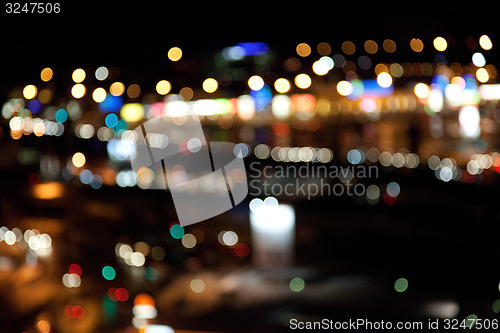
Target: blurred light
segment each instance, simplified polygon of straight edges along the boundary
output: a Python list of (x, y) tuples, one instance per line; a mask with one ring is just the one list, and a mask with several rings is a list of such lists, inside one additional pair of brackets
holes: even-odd
[(193, 279), (190, 284), (190, 287), (193, 292), (198, 293), (202, 293), (205, 289), (206, 286), (205, 285), (204, 281), (200, 279)]
[(264, 86), (264, 81), (260, 76), (256, 75), (254, 75), (248, 79), (248, 85), (252, 90), (257, 91), (263, 88)]
[(149, 325), (144, 329), (144, 333), (175, 333), (175, 332), (170, 326), (160, 325)]
[(109, 266), (104, 266), (102, 269), (102, 275), (106, 280), (110, 280), (109, 281), (114, 279), (116, 275), (115, 269), (113, 267)]
[(420, 52), (422, 51), (424, 47), (423, 43), (420, 39), (416, 38), (412, 38), (414, 39), (411, 39), (410, 44), (411, 49), (415, 52)]
[(72, 80), (76, 83), (80, 83), (85, 80), (86, 75), (85, 71), (83, 69), (79, 68), (77, 69), (75, 69), (72, 74)]
[(47, 67), (42, 70), (40, 76), (42, 80), (42, 81), (47, 82), (51, 80), (53, 76), (53, 72), (51, 68)]
[(328, 73), (330, 69), (330, 67), (328, 63), (320, 59), (320, 60), (315, 61), (312, 66), (312, 69), (315, 74), (322, 76)]
[(172, 87), (170, 82), (166, 80), (161, 80), (157, 83), (156, 88), (156, 90), (158, 94), (162, 95), (166, 95), (167, 94), (171, 91), (171, 87)]
[(104, 88), (96, 88), (93, 92), (92, 97), (95, 102), (99, 103), (103, 102), (106, 98), (106, 92)]
[(407, 290), (409, 284), (407, 279), (403, 278), (400, 278), (396, 280), (394, 284), (394, 287), (397, 292), (403, 292)]
[(238, 236), (235, 232), (231, 231), (226, 231), (222, 232), (222, 239), (223, 245), (230, 246), (234, 246), (238, 241)]
[(242, 95), (237, 98), (237, 103), (238, 117), (243, 120), (248, 120), (252, 119), (255, 115), (255, 104), (254, 100), (251, 96), (247, 95)]
[(372, 40), (367, 40), (364, 44), (364, 48), (367, 53), (371, 54), (375, 54), (378, 50), (378, 46), (376, 42)]
[(346, 42), (343, 42), (341, 47), (343, 52), (348, 55), (352, 55), (356, 50), (355, 44), (353, 42), (349, 41), (344, 41)]
[(23, 94), (24, 98), (28, 99), (32, 99), (36, 97), (38, 91), (35, 85), (26, 85), (23, 90)]
[(330, 54), (331, 52), (331, 47), (328, 43), (324, 42), (320, 42), (317, 46), (317, 50), (320, 55), (326, 56)]
[(62, 184), (55, 182), (48, 182), (46, 183), (40, 183), (33, 186), (33, 193), (34, 197), (38, 199), (49, 200), (60, 198), (63, 194), (64, 192), (64, 188)]
[(294, 78), (294, 82), (297, 87), (302, 89), (306, 89), (310, 87), (312, 82), (310, 76), (304, 73), (300, 74), (299, 74)]
[(143, 254), (140, 252), (133, 252), (130, 257), (130, 262), (133, 266), (140, 267), (144, 265), (146, 260), (144, 254)]
[(486, 69), (482, 68), (479, 68), (476, 72), (476, 77), (479, 82), (484, 83), (488, 81), (489, 79), (489, 75)]
[(289, 91), (291, 87), (291, 85), (289, 81), (287, 79), (283, 78), (279, 78), (275, 81), (274, 86), (275, 90), (279, 93), (285, 93)]
[(165, 251), (162, 247), (158, 246), (156, 246), (151, 249), (151, 255), (154, 260), (159, 261), (163, 260), (165, 257)]
[(424, 83), (419, 83), (415, 85), (414, 90), (415, 95), (419, 98), (424, 99), (428, 97), (430, 90), (429, 86)]
[(298, 55), (302, 57), (306, 57), (310, 55), (311, 51), (311, 50), (310, 46), (306, 43), (301, 43), (296, 46), (296, 51)]
[(37, 323), (37, 328), (40, 333), (49, 333), (51, 330), (51, 326), (49, 322), (45, 320), (39, 320)]
[(436, 50), (442, 52), (446, 50), (447, 46), (447, 42), (445, 38), (441, 37), (436, 37), (433, 41), (433, 45)]
[(383, 46), (384, 50), (388, 53), (394, 53), (396, 50), (396, 45), (394, 41), (390, 39), (386, 39), (385, 41), (384, 39)]
[(77, 288), (79, 287), (81, 283), (81, 279), (79, 275), (72, 273), (67, 273), (63, 275), (62, 281), (65, 287), (70, 288)]
[(485, 50), (490, 50), (492, 47), (492, 43), (490, 38), (486, 35), (482, 35), (479, 40), (479, 43), (482, 49), (483, 48)]
[(347, 96), (352, 94), (353, 90), (353, 85), (348, 81), (339, 81), (336, 87), (338, 93), (342, 96)]
[[(478, 88), (480, 96), (482, 100), (500, 100), (500, 84), (483, 84), (478, 87)], [(464, 84), (465, 86), (465, 82), (464, 80)]]
[[(119, 140), (112, 138), (107, 144), (107, 151), (109, 156), (111, 160), (116, 161), (125, 161), (136, 156), (136, 146), (134, 140), (125, 139)], [(124, 186), (133, 186), (134, 184), (130, 185), (130, 182), (125, 174), (122, 174), (123, 170), (117, 175), (121, 175), (120, 178), (121, 184), (128, 184)]]
[(472, 59), (473, 64), (477, 67), (482, 67), (486, 65), (486, 61), (484, 56), (482, 53), (478, 52), (477, 52), (473, 54)]
[(99, 81), (103, 81), (104, 80), (108, 77), (109, 73), (108, 69), (104, 66), (100, 66), (102, 67), (97, 68), (95, 72), (95, 76)]
[(224, 59), (229, 60), (239, 60), (243, 59), (246, 55), (246, 52), (244, 48), (240, 46), (233, 46), (231, 47), (226, 47), (222, 52)]
[(388, 195), (392, 197), (396, 197), (399, 195), (400, 191), (400, 187), (398, 183), (396, 182), (392, 182), (388, 184), (386, 190)]
[(214, 93), (218, 88), (218, 81), (212, 78), (208, 78), (203, 81), (202, 86), (203, 90), (208, 93)]
[(138, 103), (126, 103), (121, 109), (120, 114), (121, 118), (122, 118), (128, 122), (136, 122), (140, 120), (144, 117), (144, 108), (142, 104)]
[(83, 167), (83, 165), (85, 165), (86, 160), (85, 155), (80, 152), (76, 152), (72, 157), (72, 162), (74, 166), (78, 168)]
[(123, 288), (117, 288), (115, 292), (115, 298), (119, 301), (124, 302), (128, 300), (129, 298), (129, 293), (127, 289)]
[(266, 54), (269, 50), (269, 46), (267, 43), (261, 42), (245, 42), (243, 43), (239, 43), (235, 46), (242, 48), (247, 56), (253, 56)]
[(180, 98), (184, 101), (188, 101), (192, 99), (194, 95), (194, 92), (192, 88), (188, 87), (183, 87), (179, 92), (179, 94)]
[(169, 60), (174, 61), (174, 62), (180, 60), (182, 56), (183, 52), (182, 51), (179, 47), (173, 47), (171, 48), (170, 48), (167, 54)]
[(131, 98), (135, 98), (139, 97), (140, 93), (141, 93), (141, 89), (139, 85), (137, 84), (131, 84), (127, 89), (127, 96)]
[(72, 87), (71, 92), (72, 96), (77, 99), (81, 98), (85, 95), (86, 91), (86, 87), (82, 84), (78, 83), (79, 84), (76, 84)]
[(181, 238), (181, 242), (184, 247), (188, 249), (191, 249), (195, 247), (197, 242), (195, 236), (189, 233), (187, 233)]
[(305, 287), (305, 282), (302, 278), (294, 277), (290, 282), (290, 289), (295, 292), (301, 292)]
[(366, 188), (366, 195), (368, 199), (374, 201), (378, 201), (378, 200), (380, 196), (380, 190), (378, 186), (374, 184), (371, 185)]
[(113, 82), (110, 87), (110, 91), (111, 95), (116, 96), (122, 96), (125, 91), (125, 86), (123, 83), (119, 82)]
[(274, 116), (278, 118), (286, 118), (290, 115), (291, 111), (291, 106), (290, 97), (286, 95), (281, 95), (281, 94), (273, 97), (271, 105), (271, 109)]
[(470, 138), (474, 138), (478, 137), (481, 131), (480, 123), (481, 117), (480, 119), (480, 114), (477, 106), (469, 105), (465, 105), (467, 106), (462, 106), (459, 110), (459, 114), (458, 118), (460, 126), (460, 131), (462, 136)]
[(377, 75), (377, 82), (379, 86), (383, 88), (387, 88), (391, 86), (393, 81), (391, 76), (389, 73), (385, 72), (381, 72), (381, 73)]
[(184, 235), (185, 232), (183, 227), (182, 226), (178, 224), (175, 224), (171, 226), (170, 231), (172, 238), (177, 239), (181, 239)]
[(275, 134), (279, 137), (287, 137), (290, 131), (289, 127), (286, 123), (282, 122), (278, 122), (274, 127), (274, 130)]
[(55, 114), (55, 120), (60, 123), (64, 123), (67, 119), (68, 118), (68, 114), (66, 110), (64, 109), (59, 109)]

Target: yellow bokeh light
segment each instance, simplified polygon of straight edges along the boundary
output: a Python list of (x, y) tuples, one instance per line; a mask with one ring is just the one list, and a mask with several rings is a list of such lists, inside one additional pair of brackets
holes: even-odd
[(336, 87), (338, 93), (343, 96), (348, 96), (353, 93), (353, 88), (352, 84), (348, 81), (343, 80), (343, 81), (338, 82), (338, 83)]
[(171, 47), (168, 52), (168, 56), (169, 60), (174, 61), (174, 62), (180, 60), (182, 57), (183, 52), (182, 51), (179, 47)]
[(86, 91), (86, 87), (82, 84), (76, 84), (72, 87), (71, 92), (71, 93), (73, 97), (78, 99), (83, 97), (85, 95)]
[(33, 186), (33, 196), (38, 199), (49, 200), (56, 199), (62, 196), (64, 192), (64, 188), (63, 185), (57, 182), (50, 182), (46, 183), (40, 183)]
[(447, 42), (445, 38), (441, 37), (436, 37), (433, 42), (433, 44), (436, 50), (441, 52), (446, 50), (447, 46)]
[(24, 98), (28, 99), (32, 99), (36, 97), (38, 91), (35, 85), (27, 85), (23, 90), (23, 94)]
[(47, 67), (48, 68), (45, 68), (41, 71), (40, 76), (42, 80), (42, 81), (46, 82), (52, 79), (53, 75), (53, 72), (51, 68)]
[(254, 75), (248, 79), (248, 85), (252, 90), (257, 91), (263, 88), (264, 86), (264, 81), (260, 76), (256, 75)]
[(92, 97), (95, 102), (99, 103), (103, 102), (106, 98), (107, 93), (106, 92), (104, 88), (96, 88), (93, 92)]
[(83, 69), (79, 68), (77, 69), (75, 69), (72, 74), (72, 80), (76, 83), (80, 83), (85, 79), (86, 75), (85, 71)]
[(84, 154), (80, 152), (76, 152), (72, 157), (72, 162), (75, 167), (79, 168), (84, 166), (86, 162), (86, 158)]
[(387, 88), (391, 86), (393, 81), (391, 76), (389, 73), (385, 72), (381, 72), (377, 77), (377, 82), (379, 86), (383, 88)]
[(479, 43), (482, 49), (483, 48), (485, 50), (490, 50), (492, 47), (492, 43), (490, 37), (486, 35), (482, 35), (479, 40)]
[(326, 75), (329, 71), (329, 66), (327, 62), (320, 60), (318, 60), (313, 63), (312, 68), (314, 73), (321, 76)]
[(158, 94), (162, 95), (166, 95), (167, 94), (171, 91), (171, 87), (172, 87), (170, 82), (166, 80), (161, 80), (157, 83), (156, 88), (156, 90)]
[(289, 81), (287, 79), (283, 78), (279, 78), (275, 81), (274, 86), (276, 91), (280, 93), (285, 93), (289, 91), (291, 87), (291, 85)]
[(213, 78), (208, 78), (203, 81), (202, 86), (203, 90), (208, 93), (214, 93), (218, 88), (218, 81)]
[(416, 38), (412, 38), (414, 39), (411, 39), (410, 44), (411, 49), (415, 52), (420, 52), (422, 51), (424, 47), (423, 43), (420, 39)]
[(299, 88), (304, 89), (306, 89), (310, 87), (312, 82), (310, 77), (309, 76), (309, 75), (303, 73), (298, 75), (297, 75), (294, 80), (295, 85)]
[(145, 113), (143, 105), (139, 103), (128, 103), (123, 106), (120, 112), (120, 114), (121, 118), (122, 118), (128, 122), (136, 122), (142, 119)]
[(306, 57), (310, 55), (311, 51), (311, 47), (306, 43), (301, 43), (296, 46), (296, 51), (298, 55), (302, 57)]
[(419, 98), (421, 98), (423, 99), (428, 97), (430, 90), (429, 86), (427, 84), (423, 83), (419, 83), (415, 85), (414, 90), (415, 95)]
[(317, 45), (317, 50), (320, 55), (325, 56), (330, 54), (331, 52), (331, 47), (328, 43), (324, 42), (322, 42)]
[(354, 43), (350, 41), (347, 41), (343, 42), (341, 47), (343, 52), (348, 55), (352, 55), (356, 51), (356, 47)]
[(479, 68), (476, 72), (476, 77), (479, 82), (484, 83), (488, 81), (489, 79), (489, 75), (486, 69), (484, 68)]
[(111, 95), (116, 96), (121, 96), (125, 91), (125, 86), (123, 83), (119, 82), (114, 82), (110, 87), (110, 91)]

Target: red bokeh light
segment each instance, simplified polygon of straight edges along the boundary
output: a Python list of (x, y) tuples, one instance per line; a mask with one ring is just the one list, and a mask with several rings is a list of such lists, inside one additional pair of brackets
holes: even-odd
[(80, 266), (78, 264), (74, 263), (75, 264), (71, 264), (69, 268), (69, 273), (79, 275), (77, 276), (81, 276), (82, 272), (82, 270)]

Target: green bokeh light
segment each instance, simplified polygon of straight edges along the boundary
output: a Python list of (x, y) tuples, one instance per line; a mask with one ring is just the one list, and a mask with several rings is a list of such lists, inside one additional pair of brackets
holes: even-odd
[(293, 278), (290, 282), (290, 289), (295, 292), (299, 292), (303, 290), (305, 286), (305, 282), (303, 279), (296, 277), (297, 278)]
[(183, 227), (181, 225), (175, 224), (170, 228), (170, 232), (171, 236), (175, 239), (181, 239), (184, 235), (185, 232)]
[(103, 277), (107, 280), (112, 280), (115, 278), (116, 274), (115, 270), (113, 267), (109, 266), (104, 266), (102, 270), (102, 273)]
[(407, 279), (403, 278), (398, 278), (394, 284), (394, 287), (397, 292), (403, 292), (407, 290), (409, 284)]

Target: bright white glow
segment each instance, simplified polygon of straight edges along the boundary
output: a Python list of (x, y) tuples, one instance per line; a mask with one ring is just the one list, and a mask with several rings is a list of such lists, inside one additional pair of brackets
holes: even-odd
[(172, 117), (179, 117), (186, 116), (190, 111), (190, 106), (187, 102), (181, 101), (169, 101), (171, 102), (167, 102), (165, 106), (165, 110), (164, 110), (166, 115)]
[(223, 233), (222, 238), (224, 245), (230, 246), (234, 246), (238, 241), (238, 236), (235, 232), (231, 231), (227, 231)]
[(149, 325), (145, 328), (144, 332), (147, 333), (175, 333), (172, 327), (164, 325)]
[(290, 97), (286, 95), (277, 95), (273, 97), (271, 105), (272, 112), (275, 117), (280, 118), (286, 118), (290, 115), (291, 111), (291, 106)]
[(218, 109), (218, 102), (212, 99), (200, 99), (202, 100), (198, 100), (193, 103), (193, 112), (198, 115), (213, 115), (217, 113)]
[(250, 77), (248, 81), (248, 85), (252, 90), (257, 91), (263, 88), (265, 83), (264, 84), (264, 80), (260, 77), (261, 76), (255, 75), (251, 77)]
[(130, 261), (133, 266), (139, 267), (144, 265), (145, 263), (145, 255), (140, 252), (133, 252), (130, 257)]
[(462, 136), (470, 138), (477, 138), (479, 135), (481, 130), (480, 127), (480, 114), (478, 109), (476, 106), (468, 105), (460, 108), (459, 113), (459, 117), (460, 131)]
[(139, 305), (134, 305), (133, 309), (133, 313), (135, 317), (145, 319), (151, 319), (156, 317), (157, 316), (157, 312), (156, 308), (152, 305), (146, 304), (137, 304)]
[(390, 74), (386, 72), (381, 72), (377, 77), (377, 82), (379, 86), (383, 88), (387, 88), (391, 86), (393, 81), (392, 78)]
[(274, 234), (278, 235), (282, 233), (286, 233), (290, 232), (294, 229), (295, 221), (295, 214), (293, 208), (289, 205), (284, 204), (274, 205), (266, 205), (263, 201), (263, 204), (257, 207), (253, 207), (255, 211), (251, 210), (250, 217), (251, 225), (257, 232), (267, 234)]
[(478, 87), (481, 99), (486, 100), (500, 100), (500, 84), (483, 84)]
[(321, 76), (327, 74), (329, 71), (330, 70), (329, 65), (327, 62), (320, 59), (320, 60), (315, 61), (312, 66), (312, 69), (314, 73)]
[(238, 97), (237, 102), (238, 116), (243, 120), (249, 120), (253, 118), (255, 114), (255, 103), (252, 97), (248, 95), (243, 95)]
[(472, 59), (473, 64), (478, 67), (482, 67), (486, 65), (486, 61), (483, 54), (479, 52), (477, 52), (473, 54)]
[(429, 86), (423, 83), (419, 83), (415, 85), (414, 90), (415, 95), (419, 98), (423, 98), (421, 99), (427, 98), (430, 91), (430, 90)]
[(428, 96), (428, 105), (430, 110), (434, 112), (438, 112), (442, 110), (443, 108), (444, 103), (444, 99), (443, 94), (440, 89), (431, 89)]

